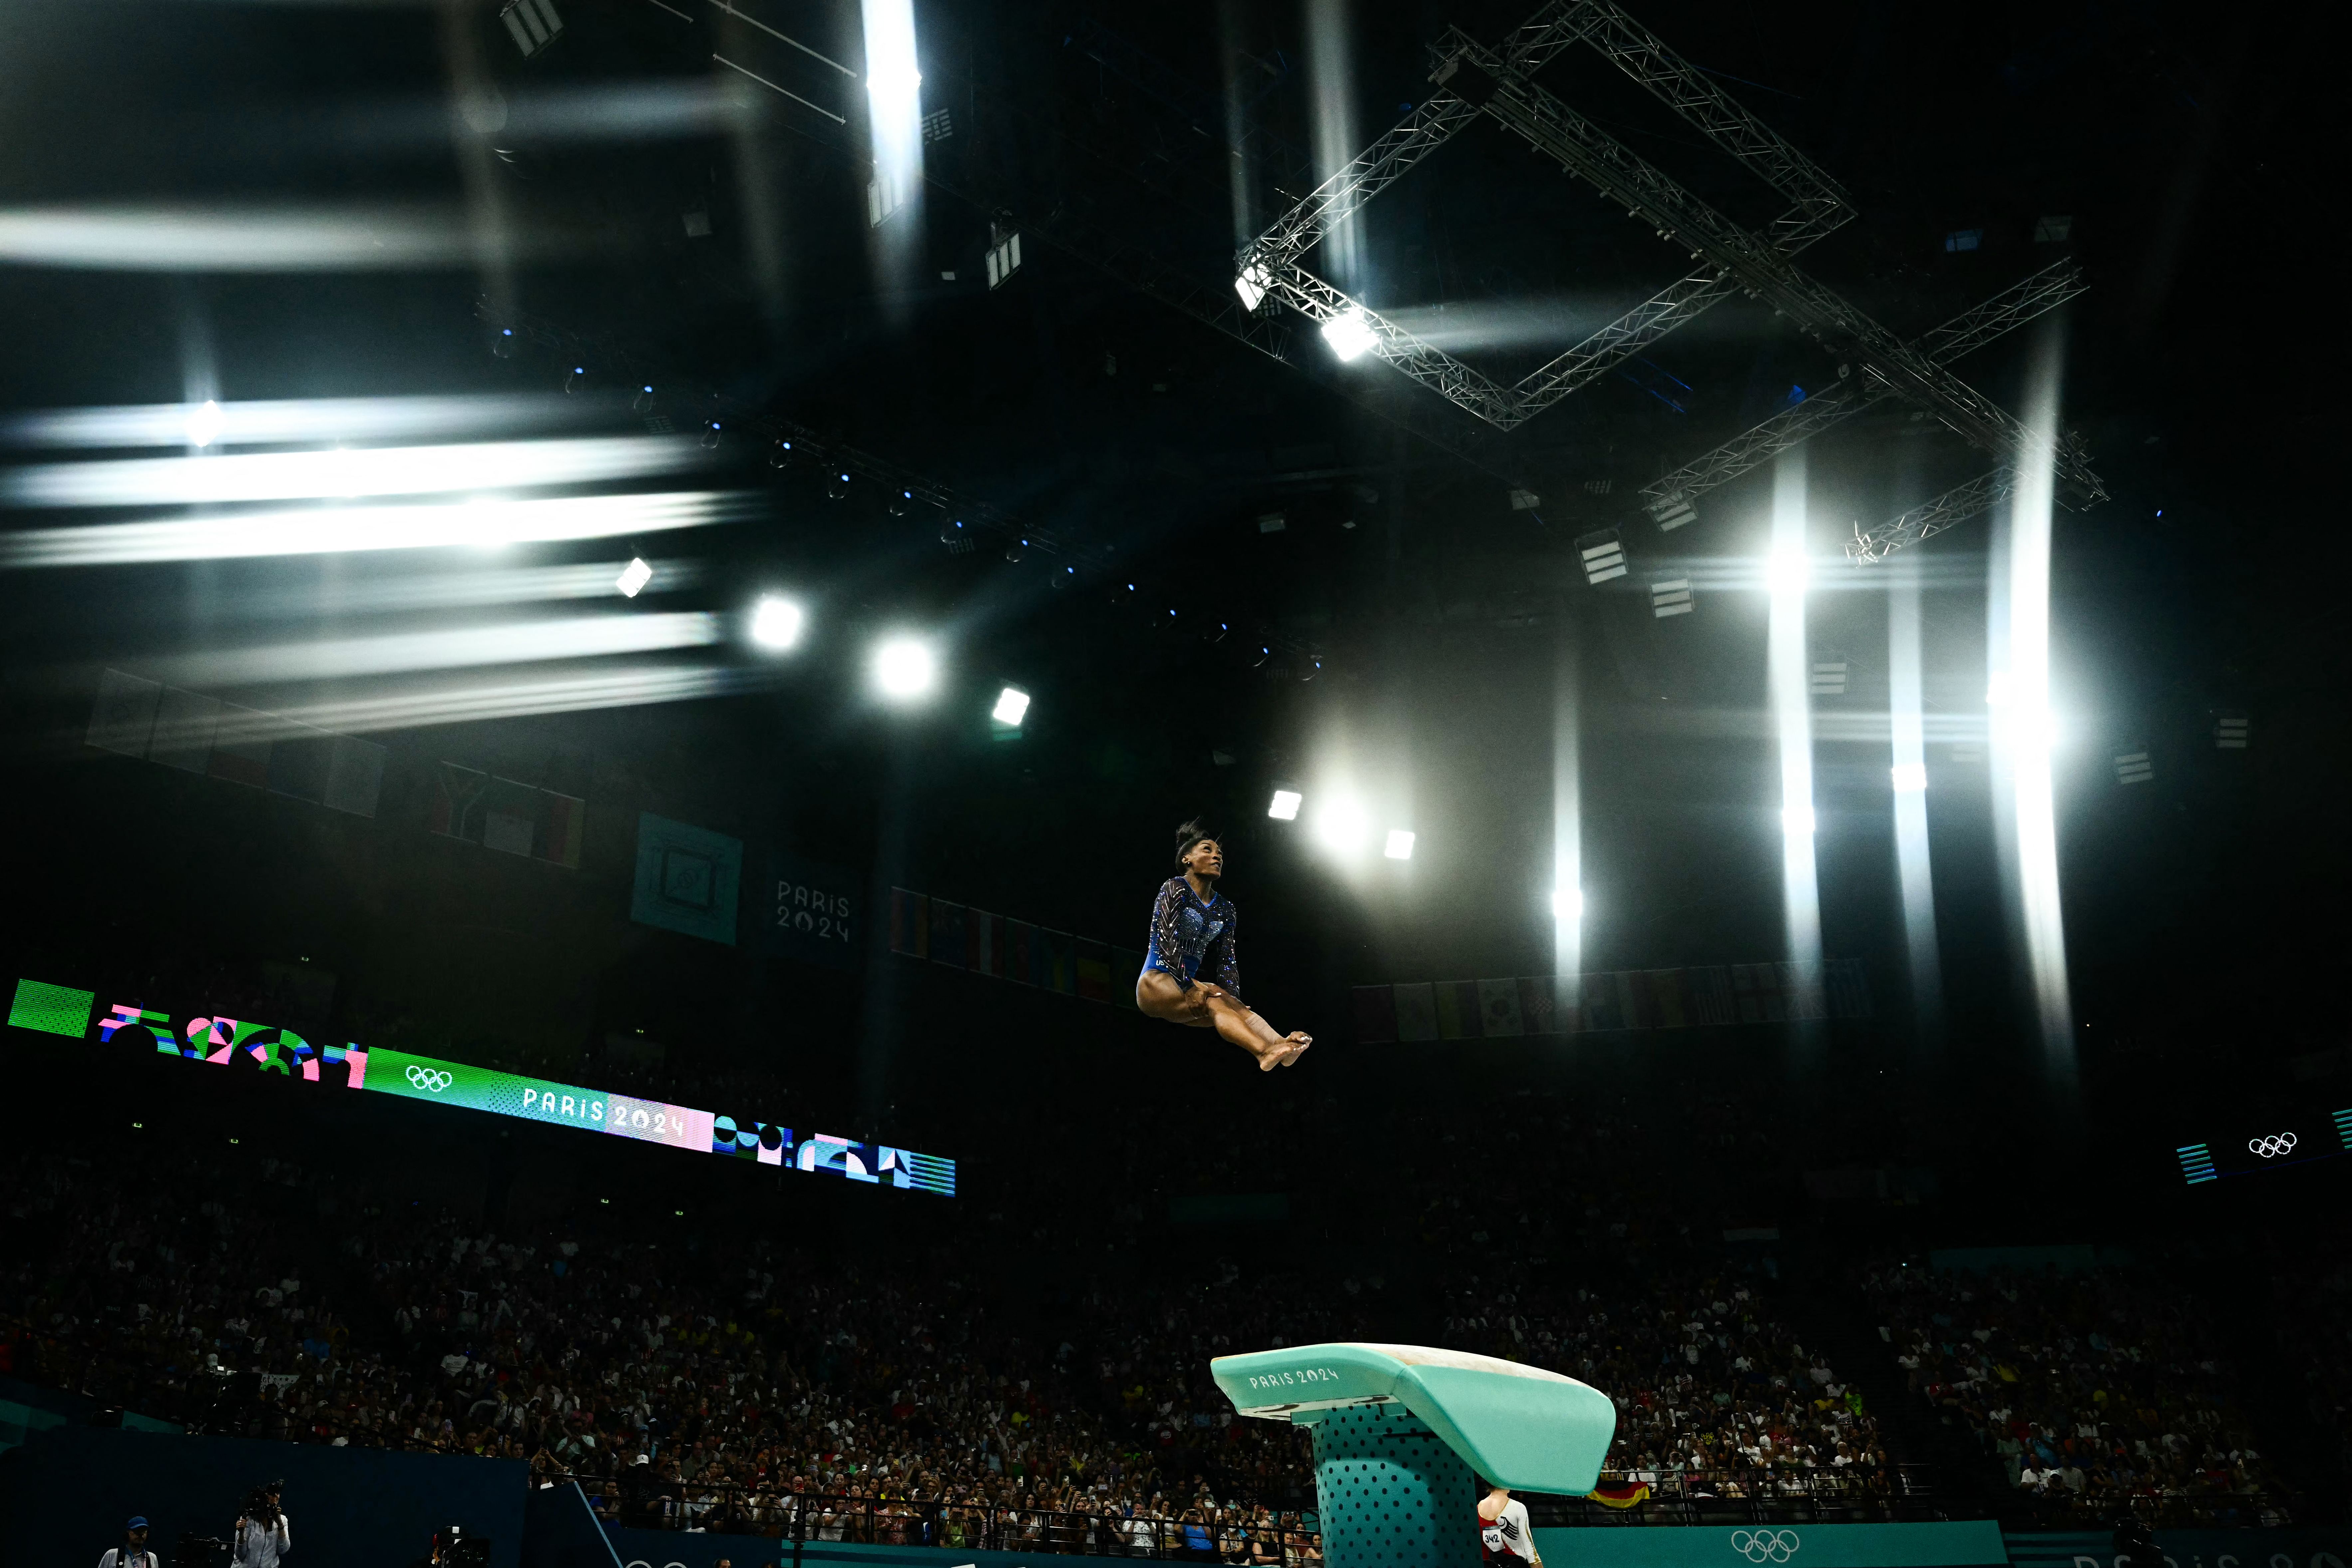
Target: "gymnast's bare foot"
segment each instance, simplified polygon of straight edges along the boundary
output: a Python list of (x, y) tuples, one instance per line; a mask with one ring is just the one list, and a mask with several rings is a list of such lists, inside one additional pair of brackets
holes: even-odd
[[(1311, 1037), (1302, 1032), (1293, 1032), (1287, 1037), (1285, 1047), (1279, 1055), (1279, 1065), (1284, 1067), (1292, 1066), (1313, 1043)], [(1262, 1069), (1266, 1064), (1261, 1061)]]

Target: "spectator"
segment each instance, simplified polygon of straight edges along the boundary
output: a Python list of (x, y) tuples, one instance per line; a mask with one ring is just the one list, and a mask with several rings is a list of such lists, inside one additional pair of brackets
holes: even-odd
[(98, 1568), (156, 1568), (157, 1555), (145, 1547), (150, 1525), (144, 1516), (132, 1515), (126, 1522), (123, 1545), (110, 1549), (101, 1555)]

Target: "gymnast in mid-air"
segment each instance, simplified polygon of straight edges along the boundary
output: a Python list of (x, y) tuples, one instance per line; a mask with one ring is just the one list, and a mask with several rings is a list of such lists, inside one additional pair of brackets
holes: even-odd
[(1307, 1033), (1281, 1035), (1239, 998), (1235, 908), (1214, 886), (1224, 868), (1221, 846), (1194, 820), (1178, 829), (1176, 859), (1181, 871), (1160, 888), (1152, 914), (1149, 950), (1137, 984), (1137, 1006), (1148, 1016), (1191, 1026), (1214, 1028), (1224, 1038), (1253, 1055), (1261, 1071), (1291, 1065), (1313, 1042)]

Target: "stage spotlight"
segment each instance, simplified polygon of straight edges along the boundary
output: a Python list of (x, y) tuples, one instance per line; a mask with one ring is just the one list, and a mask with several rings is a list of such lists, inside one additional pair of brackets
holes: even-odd
[(1244, 266), (1236, 277), (1234, 286), (1245, 311), (1255, 312), (1270, 289), (1273, 281), (1270, 270), (1264, 262), (1254, 260)]
[(1585, 911), (1585, 900), (1580, 889), (1555, 889), (1550, 901), (1555, 920), (1566, 922), (1580, 922)]
[(191, 446), (201, 448), (210, 446), (218, 437), (224, 426), (224, 416), (216, 401), (208, 399), (190, 412), (186, 423), (187, 442)]
[(845, 499), (849, 492), (850, 476), (845, 472), (837, 472), (826, 480), (826, 492), (828, 499), (837, 501)]
[(1313, 825), (1314, 837), (1324, 847), (1339, 852), (1352, 851), (1360, 847), (1369, 829), (1369, 823), (1360, 806), (1351, 799), (1343, 796), (1327, 800), (1320, 805)]
[(645, 588), (654, 575), (653, 569), (641, 558), (633, 557), (619, 575), (616, 585), (624, 596), (634, 598)]
[(1002, 690), (992, 711), (992, 717), (998, 723), (1015, 728), (1022, 725), (1031, 701), (1029, 694), (1018, 689), (1008, 686)]
[(1695, 608), (1693, 593), (1688, 577), (1653, 581), (1651, 586), (1654, 617), (1665, 618), (1691, 613)]
[(1344, 363), (1353, 362), (1373, 348), (1378, 341), (1360, 307), (1350, 307), (1348, 310), (1327, 320), (1321, 326), (1321, 333), (1338, 359)]
[(1009, 563), (1017, 563), (1022, 560), (1029, 542), (1026, 539), (1015, 538), (1008, 543), (1004, 552), (1004, 559)]
[(895, 517), (906, 515), (911, 504), (912, 499), (910, 490), (903, 489), (899, 498), (892, 498), (886, 503), (886, 510), (888, 515)]
[(1696, 521), (1696, 512), (1690, 500), (1679, 491), (1652, 504), (1648, 510), (1660, 531), (1669, 531)]
[(1594, 585), (1626, 575), (1628, 571), (1619, 533), (1615, 529), (1602, 529), (1580, 537), (1574, 542), (1589, 584)]
[(1893, 789), (1899, 794), (1923, 794), (1927, 788), (1927, 771), (1924, 763), (1897, 763), (1890, 770)]
[(722, 438), (722, 426), (719, 421), (708, 422), (700, 441), (701, 446), (706, 448), (715, 448), (719, 446)]
[(1815, 833), (1816, 822), (1813, 811), (1810, 806), (1790, 805), (1783, 808), (1781, 816), (1784, 837), (1790, 839), (1810, 839)]
[(633, 396), (630, 406), (632, 411), (640, 415), (650, 414), (655, 406), (654, 388), (649, 384), (643, 384), (639, 394)]
[(1775, 549), (1767, 559), (1767, 586), (1772, 594), (1801, 595), (1806, 589), (1809, 571), (1807, 557), (1801, 550)]
[(876, 686), (886, 696), (898, 700), (911, 700), (929, 693), (937, 680), (937, 668), (934, 656), (929, 645), (914, 637), (899, 637), (882, 643), (875, 653), (872, 668)]
[(791, 465), (794, 455), (792, 441), (781, 440), (772, 444), (770, 449), (768, 461), (772, 468), (782, 469)]
[(797, 642), (803, 629), (803, 616), (801, 608), (791, 601), (772, 595), (762, 598), (755, 608), (751, 632), (754, 641), (770, 647), (788, 648)]
[(1297, 791), (1277, 788), (1273, 793), (1267, 815), (1274, 819), (1286, 821), (1295, 820), (1298, 814), (1304, 796)]
[(1409, 860), (1412, 857), (1416, 836), (1413, 832), (1402, 829), (1392, 829), (1388, 833), (1384, 851), (1385, 858), (1394, 860)]
[(2131, 742), (2117, 749), (2114, 756), (2114, 763), (2118, 784), (2126, 785), (2151, 782), (2154, 775), (2151, 754), (2144, 743)]

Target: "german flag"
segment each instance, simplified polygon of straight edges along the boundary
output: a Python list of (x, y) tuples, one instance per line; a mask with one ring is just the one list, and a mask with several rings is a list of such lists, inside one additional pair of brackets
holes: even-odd
[(1601, 1486), (1586, 1494), (1587, 1499), (1614, 1510), (1629, 1509), (1645, 1500), (1651, 1494), (1651, 1488), (1646, 1482), (1635, 1482), (1629, 1485)]

